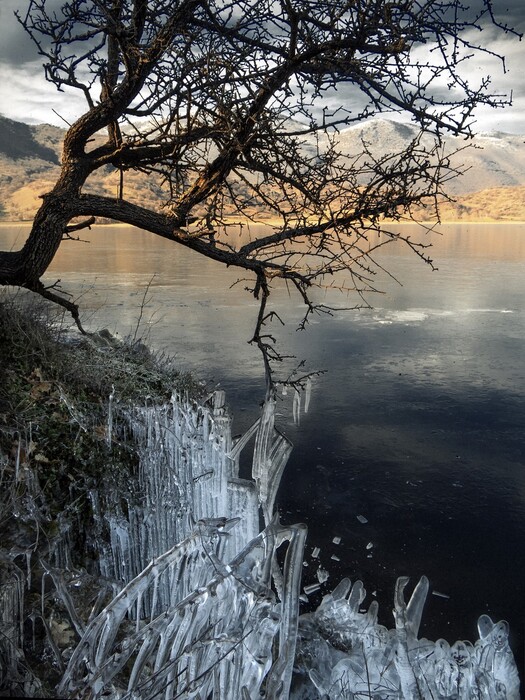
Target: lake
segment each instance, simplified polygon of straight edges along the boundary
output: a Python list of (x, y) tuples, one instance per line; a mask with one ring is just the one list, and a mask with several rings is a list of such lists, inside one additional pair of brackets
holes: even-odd
[[(391, 627), (395, 578), (410, 574), (413, 585), (423, 573), (429, 577), (432, 592), (425, 608), (422, 633), (432, 639), (476, 639), (476, 620), (481, 613), (510, 621), (512, 645), (519, 668), (524, 661), (525, 598), (525, 224), (461, 224), (444, 226), (432, 237), (435, 272), (399, 245), (383, 251), (380, 261), (403, 285), (385, 275), (380, 282), (385, 293), (370, 299), (375, 309), (336, 312), (330, 317), (316, 317), (304, 333), (294, 330), (301, 317), (301, 301), (282, 287), (273, 296), (274, 306), (288, 325), (275, 329), (282, 349), (306, 360), (305, 370), (328, 370), (314, 381), (310, 411), (294, 426), (289, 395), (279, 406), (280, 426), (296, 445), (281, 484), (278, 503), (283, 521), (306, 522), (309, 528), (304, 584), (315, 583), (319, 564), (330, 574), (320, 593), (334, 587), (342, 577), (361, 578), (370, 596), (380, 601), (380, 622)], [(168, 351), (185, 368), (225, 390), (240, 433), (256, 418), (264, 392), (263, 366), (255, 348), (247, 344), (255, 323), (256, 303), (236, 282), (237, 273), (147, 233), (121, 226), (102, 226), (82, 235), (92, 243), (65, 242), (45, 278), (50, 283), (59, 278), (80, 305), (85, 326), (145, 337), (154, 347)], [(0, 246), (19, 247), (28, 231), (26, 224), (0, 228)], [(314, 546), (320, 548), (319, 558), (311, 558)], [(343, 307), (354, 300), (336, 299)]]

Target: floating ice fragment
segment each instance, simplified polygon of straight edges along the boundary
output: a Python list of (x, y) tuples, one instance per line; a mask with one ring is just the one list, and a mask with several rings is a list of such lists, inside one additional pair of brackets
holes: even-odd
[(331, 557), (331, 559), (338, 562), (340, 561), (340, 557), (336, 556), (338, 555), (333, 554)]
[(448, 595), (435, 590), (433, 590), (432, 593), (432, 595), (445, 599), (450, 599), (450, 596)]
[(316, 584), (312, 584), (305, 586), (304, 586), (303, 590), (306, 595), (309, 595), (319, 590), (321, 585), (320, 583), (314, 583)]
[(360, 523), (364, 524), (368, 523), (368, 519), (364, 516), (359, 514), (356, 517)]
[(371, 542), (370, 542), (366, 545), (366, 549), (369, 550), (373, 548), (374, 546), (375, 545)]
[(337, 545), (339, 545), (341, 541), (341, 537), (337, 536), (335, 536), (332, 540), (333, 543)]
[(327, 581), (329, 577), (329, 574), (327, 570), (321, 567), (320, 566), (317, 570), (316, 575), (318, 580), (321, 584)]
[(318, 558), (318, 557), (320, 553), (320, 548), (318, 547), (314, 547), (313, 551), (312, 549), (312, 555), (311, 553), (312, 558)]

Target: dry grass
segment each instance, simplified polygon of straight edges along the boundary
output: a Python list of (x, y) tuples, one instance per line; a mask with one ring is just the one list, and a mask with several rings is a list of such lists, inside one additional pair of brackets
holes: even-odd
[[(18, 601), (13, 609), (4, 609), (0, 627), (0, 696), (53, 696), (53, 689), (60, 676), (60, 669), (49, 661), (49, 635), (38, 622), (32, 645), (23, 645), (18, 622), (10, 624), (7, 616), (17, 617), (19, 608), (23, 607), (22, 620), (40, 619), (45, 606), (48, 618), (65, 613), (52, 595), (44, 594), (45, 566), (65, 566), (53, 562), (58, 553), (66, 551), (72, 568), (89, 568), (97, 558), (94, 537), (108, 538), (108, 532), (94, 531), (91, 493), (122, 492), (132, 484), (138, 461), (135, 444), (126, 436), (124, 420), (108, 432), (108, 398), (113, 393), (114, 411), (149, 400), (160, 402), (169, 399), (174, 389), (194, 397), (202, 393), (203, 387), (186, 374), (180, 374), (169, 358), (154, 356), (140, 340), (126, 345), (104, 332), (84, 338), (68, 329), (69, 321), (55, 307), (36, 302), (31, 295), (17, 294), (14, 298), (5, 293), (0, 298), (0, 584), (4, 585), (2, 602)], [(15, 593), (26, 588), (22, 598)]]
[(159, 403), (168, 400), (174, 390), (197, 397), (204, 388), (189, 375), (179, 373), (170, 358), (154, 356), (140, 340), (129, 344), (115, 340), (107, 331), (84, 338), (69, 331), (61, 314), (52, 307), (41, 304), (27, 308), (28, 296), (20, 296), (13, 300), (4, 295), (0, 300), (0, 513), (1, 545), (8, 548), (20, 538), (20, 528), (14, 526), (13, 516), (17, 515), (16, 523), (24, 523), (25, 538), (37, 542), (42, 527), (49, 536), (55, 516), (76, 499), (85, 499), (90, 488), (97, 486), (111, 473), (126, 472), (133, 469), (135, 462), (134, 448), (123, 436), (115, 435), (110, 441), (107, 434), (109, 394), (113, 394), (115, 407), (123, 407), (151, 400)]

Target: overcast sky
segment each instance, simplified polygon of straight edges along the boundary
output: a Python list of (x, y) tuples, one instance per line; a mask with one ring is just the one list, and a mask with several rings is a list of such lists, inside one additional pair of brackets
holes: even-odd
[[(0, 113), (10, 118), (28, 123), (48, 123), (66, 126), (55, 111), (70, 123), (85, 110), (85, 102), (77, 91), (57, 92), (53, 85), (46, 82), (43, 76), (42, 59), (37, 56), (36, 49), (14, 17), (13, 12), (17, 9), (22, 15), (27, 7), (27, 0), (0, 0)], [(482, 109), (477, 114), (476, 131), (498, 130), (514, 133), (525, 133), (525, 39), (520, 43), (515, 37), (498, 35), (497, 39), (487, 34), (487, 41), (491, 49), (506, 57), (507, 73), (503, 74), (500, 62), (492, 62), (487, 58), (473, 66), (476, 78), (489, 73), (498, 92), (513, 93), (513, 105), (500, 110)], [(495, 11), (521, 32), (525, 31), (525, 0), (492, 0)], [(61, 0), (49, 0), (58, 5)]]

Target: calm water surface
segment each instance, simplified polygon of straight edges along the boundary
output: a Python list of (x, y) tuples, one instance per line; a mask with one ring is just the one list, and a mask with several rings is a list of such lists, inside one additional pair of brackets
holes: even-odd
[[(431, 638), (476, 639), (476, 619), (482, 613), (510, 621), (513, 647), (520, 666), (524, 661), (525, 605), (525, 225), (463, 225), (442, 227), (442, 236), (433, 235), (435, 273), (406, 250), (393, 247), (382, 254), (381, 263), (404, 284), (382, 278), (383, 294), (372, 299), (374, 310), (342, 312), (315, 320), (304, 333), (294, 331), (301, 314), (300, 301), (280, 288), (274, 295), (274, 304), (288, 325), (278, 332), (283, 348), (308, 361), (305, 368), (329, 370), (315, 381), (311, 408), (298, 427), (292, 424), (289, 397), (279, 406), (281, 425), (295, 445), (278, 498), (283, 520), (307, 522), (310, 534), (303, 583), (314, 583), (319, 563), (331, 574), (325, 587), (332, 588), (343, 576), (362, 579), (370, 597), (379, 599), (381, 621), (391, 627), (395, 577), (410, 574), (413, 583), (425, 573), (434, 591), (449, 597), (430, 595), (425, 610), (423, 634)], [(57, 280), (78, 299), (88, 328), (106, 327), (120, 335), (147, 334), (151, 343), (175, 356), (183, 367), (226, 389), (239, 433), (255, 419), (264, 391), (261, 362), (255, 349), (248, 345), (257, 307), (240, 284), (232, 288), (237, 273), (146, 233), (126, 227), (100, 227), (88, 234), (92, 244), (65, 242), (46, 278), (51, 282)], [(0, 228), (0, 244), (18, 247), (25, 238), (27, 227)], [(313, 547), (321, 548), (318, 561), (310, 558)], [(364, 515), (369, 522), (362, 524), (355, 516)], [(353, 300), (334, 299), (344, 306)]]

